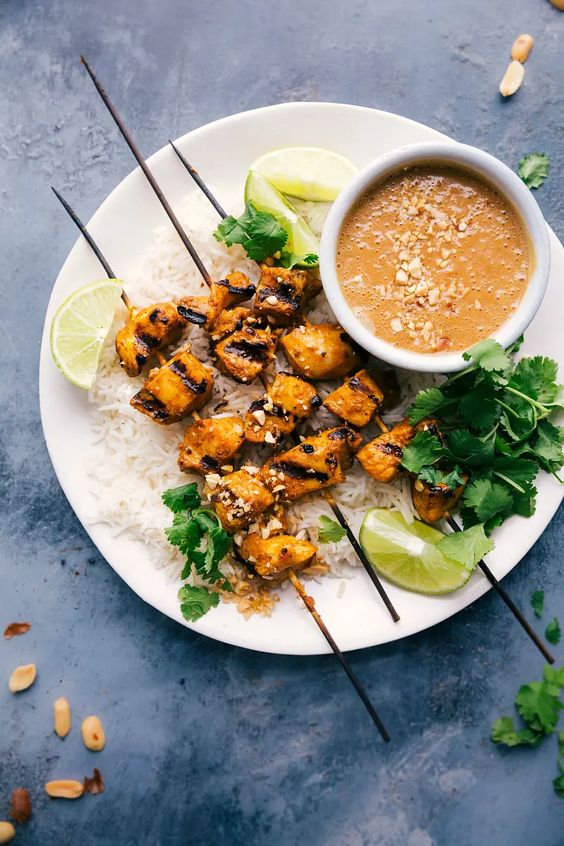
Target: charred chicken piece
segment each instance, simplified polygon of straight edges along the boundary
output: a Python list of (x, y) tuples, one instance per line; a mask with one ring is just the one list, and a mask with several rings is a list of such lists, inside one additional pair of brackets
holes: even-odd
[(321, 282), (306, 270), (300, 269), (288, 269), (280, 267), (271, 267), (264, 263), (261, 267), (261, 277), (257, 287), (255, 303), (255, 311), (259, 314), (266, 317), (274, 324), (280, 326), (286, 326), (292, 323), (303, 306), (321, 291)]
[(242, 272), (237, 271), (228, 274), (226, 278), (218, 281), (213, 281), (210, 287), (210, 303), (215, 319), (226, 310), (245, 301), (250, 299), (255, 295), (256, 289), (256, 285)]
[(210, 298), (207, 296), (199, 295), (201, 296), (188, 296), (180, 298), (177, 302), (176, 306), (178, 314), (187, 322), (207, 328), (209, 323), (212, 312)]
[(401, 472), (401, 463), (403, 456), (403, 449), (413, 438), (416, 433), (415, 427), (405, 418), (386, 433), (381, 435), (368, 443), (357, 453), (357, 458), (367, 473), (379, 482), (389, 483), (398, 478)]
[(342, 426), (326, 430), (305, 440), (291, 449), (274, 456), (266, 462), (261, 471), (261, 477), (270, 490), (282, 500), (293, 501), (307, 494), (345, 481), (345, 471), (352, 463), (353, 455), (360, 446), (363, 438), (347, 426)]
[(214, 473), (219, 473), (238, 452), (245, 441), (243, 420), (236, 416), (221, 417), (197, 420), (186, 428), (183, 440), (179, 448), (178, 465), (182, 471), (205, 474)]
[(199, 361), (190, 351), (189, 346), (179, 350), (162, 366), (151, 370), (141, 390), (129, 401), (135, 409), (152, 418), (155, 422), (166, 425), (179, 421), (190, 412), (200, 409), (210, 398), (214, 382), (212, 372)]
[(237, 471), (221, 477), (217, 474), (208, 474), (204, 491), (210, 500), (223, 526), (227, 532), (233, 533), (246, 527), (274, 503), (274, 497), (259, 477), (243, 468)]
[(120, 363), (130, 377), (138, 376), (147, 360), (154, 356), (157, 351), (177, 341), (186, 325), (186, 321), (177, 311), (176, 304), (172, 302), (162, 302), (133, 312), (125, 326), (117, 334), (115, 344)]
[(367, 425), (378, 411), (383, 400), (383, 394), (379, 387), (366, 370), (362, 370), (346, 379), (341, 386), (326, 397), (323, 403), (331, 412), (346, 422), (356, 427), (361, 427)]
[(351, 340), (340, 326), (332, 324), (306, 324), (298, 327), (284, 337), (281, 342), (284, 351), (292, 367), (298, 374), (313, 380), (337, 379), (343, 377), (362, 364), (361, 360), (354, 348)]
[(291, 568), (296, 570), (310, 564), (316, 555), (317, 549), (313, 544), (306, 540), (301, 540), (291, 535), (283, 534), (263, 539), (260, 533), (250, 533), (244, 540), (242, 544), (238, 549), (238, 553), (252, 571), (265, 579), (271, 579), (284, 573), (287, 569)]
[(282, 372), (277, 374), (272, 385), (263, 397), (253, 402), (250, 407), (245, 420), (245, 438), (250, 442), (276, 444), (293, 431), (298, 424), (309, 416), (315, 408), (319, 408), (321, 401), (314, 387), (303, 378)]
[(465, 477), (465, 484), (458, 485), (454, 490), (444, 483), (431, 484), (419, 479), (414, 479), (412, 483), (412, 498), (414, 506), (423, 521), (429, 523), (434, 523), (443, 519), (460, 501), (468, 477)]
[(227, 310), (217, 317), (213, 324), (210, 337), (213, 344), (230, 334), (236, 331), (240, 331), (245, 325), (256, 326), (259, 322), (250, 308), (239, 306), (232, 309)]
[(234, 331), (227, 335), (214, 345), (213, 351), (217, 359), (217, 365), (220, 370), (233, 378), (237, 382), (249, 384), (274, 361), (275, 354), (278, 341), (278, 335), (272, 333), (270, 327), (262, 328), (257, 324), (246, 323), (239, 329)]

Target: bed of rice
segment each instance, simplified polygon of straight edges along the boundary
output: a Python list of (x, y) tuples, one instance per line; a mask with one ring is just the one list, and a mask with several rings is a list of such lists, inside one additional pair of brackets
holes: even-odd
[[(159, 426), (130, 406), (129, 399), (142, 386), (143, 378), (131, 379), (119, 365), (114, 348), (115, 334), (124, 321), (125, 309), (121, 307), (101, 358), (99, 371), (89, 399), (95, 408), (92, 447), (89, 451), (87, 474), (97, 503), (89, 522), (106, 522), (116, 535), (123, 533), (147, 545), (154, 566), (165, 569), (170, 578), (177, 579), (183, 562), (180, 554), (167, 543), (163, 530), (170, 522), (170, 512), (162, 505), (161, 494), (165, 489), (202, 478), (181, 473), (177, 465), (177, 453), (184, 425)], [(125, 280), (125, 287), (130, 298), (138, 307), (192, 293), (205, 293), (205, 287), (193, 263), (172, 227), (166, 224), (155, 231), (144, 257), (142, 276)], [(217, 217), (203, 196), (190, 197), (178, 211), (178, 215), (212, 276), (219, 279), (237, 268), (257, 280), (257, 268), (238, 247), (229, 249), (215, 241), (211, 234), (217, 223)], [(411, 520), (414, 514), (407, 481), (384, 485), (374, 482), (357, 463), (348, 473), (347, 481), (333, 490), (355, 532), (359, 529), (365, 510), (374, 505), (392, 508)], [(245, 413), (249, 403), (264, 392), (259, 383), (249, 386), (239, 385), (214, 369), (215, 384), (213, 397), (203, 415)], [(295, 533), (317, 542), (317, 530), (320, 514), (331, 514), (320, 495), (311, 495), (294, 504), (289, 511)], [(343, 577), (352, 574), (348, 567), (360, 565), (348, 542), (344, 540), (321, 547), (322, 554), (331, 574)], [(430, 381), (419, 374), (399, 372), (404, 406), (422, 386)], [(191, 327), (185, 335), (190, 338), (195, 355), (210, 364), (207, 337), (201, 328)], [(313, 323), (335, 320), (324, 296), (319, 294), (307, 316)], [(302, 208), (314, 229), (320, 231), (328, 207), (324, 204), (302, 203)], [(335, 418), (323, 409), (307, 422), (309, 427), (320, 428), (335, 425)], [(270, 449), (246, 447), (243, 460), (262, 465)], [(325, 396), (336, 384), (318, 384), (319, 395)], [(401, 405), (387, 419), (394, 420), (402, 416)], [(279, 353), (278, 369), (287, 367), (284, 356)], [(365, 435), (376, 436), (376, 427), (367, 427)], [(232, 208), (240, 207), (240, 198), (233, 198)], [(223, 201), (228, 204), (230, 199), (222, 195)]]

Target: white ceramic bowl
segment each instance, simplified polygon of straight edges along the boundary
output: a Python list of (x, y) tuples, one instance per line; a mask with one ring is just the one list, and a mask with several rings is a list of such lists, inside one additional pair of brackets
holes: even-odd
[(399, 348), (375, 336), (352, 311), (342, 293), (337, 275), (336, 252), (340, 232), (346, 215), (365, 191), (388, 176), (409, 166), (432, 164), (452, 166), (477, 175), (492, 186), (509, 201), (520, 217), (530, 242), (532, 271), (524, 296), (516, 310), (494, 335), (495, 339), (506, 348), (524, 332), (539, 308), (546, 290), (550, 267), (550, 254), (548, 230), (540, 209), (530, 191), (516, 174), (503, 163), (491, 155), (473, 147), (452, 141), (431, 141), (404, 146), (378, 158), (360, 172), (340, 194), (331, 209), (323, 230), (320, 252), (320, 269), (324, 289), (330, 304), (341, 325), (359, 345), (376, 357), (391, 364), (411, 370), (444, 373), (459, 370), (467, 365), (460, 352), (440, 353), (418, 353)]

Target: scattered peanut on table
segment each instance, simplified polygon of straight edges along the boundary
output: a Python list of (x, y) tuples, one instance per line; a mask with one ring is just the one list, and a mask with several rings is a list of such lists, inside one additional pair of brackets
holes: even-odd
[(525, 63), (534, 45), (534, 40), (532, 36), (528, 34), (521, 34), (516, 39), (513, 44), (511, 52), (511, 58), (521, 63)]
[(71, 714), (69, 702), (65, 697), (61, 697), (54, 702), (53, 711), (54, 709), (54, 728), (55, 732), (60, 738), (64, 738), (69, 734), (71, 727)]
[(524, 78), (524, 67), (518, 60), (513, 60), (509, 65), (500, 83), (499, 90), (503, 97), (508, 97), (513, 95), (520, 88)]
[(15, 837), (16, 833), (14, 826), (10, 822), (6, 821), (0, 821), (0, 844), (7, 844)]
[(82, 736), (84, 744), (89, 751), (101, 751), (105, 745), (105, 733), (101, 722), (99, 718), (95, 716), (90, 716), (85, 718), (82, 724)]
[(45, 789), (48, 795), (52, 798), (77, 799), (82, 796), (84, 789), (83, 784), (76, 780), (55, 780), (45, 783)]
[(10, 817), (20, 824), (26, 823), (32, 814), (32, 806), (29, 793), (26, 788), (21, 787), (13, 790), (11, 796), (11, 800)]
[(36, 678), (36, 665), (33, 664), (18, 666), (11, 674), (8, 684), (9, 688), (12, 693), (17, 693), (25, 690), (33, 684)]

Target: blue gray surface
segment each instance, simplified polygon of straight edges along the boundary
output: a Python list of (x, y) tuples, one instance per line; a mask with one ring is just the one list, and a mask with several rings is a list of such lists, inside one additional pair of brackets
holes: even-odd
[[(563, 846), (564, 804), (551, 790), (557, 761), (554, 741), (536, 750), (499, 751), (487, 739), (492, 719), (510, 710), (518, 685), (541, 676), (542, 660), (493, 594), (431, 631), (399, 643), (350, 655), (353, 664), (369, 688), (394, 738), (388, 747), (381, 742), (331, 656), (306, 659), (255, 654), (204, 639), (170, 622), (137, 599), (100, 557), (72, 513), (56, 481), (41, 435), (37, 393), (38, 352), (43, 316), (53, 281), (76, 235), (49, 192), (51, 182), (60, 187), (87, 219), (106, 195), (132, 168), (132, 160), (77, 61), (82, 50), (105, 80), (147, 155), (175, 136), (228, 113), (294, 99), (350, 102), (396, 111), (489, 150), (514, 167), (523, 152), (541, 148), (551, 155), (552, 174), (537, 196), (551, 226), (564, 238), (562, 55), (564, 19), (546, 0), (389, 0), (256, 0), (187, 0), (1, 0), (0, 9), (0, 216), (2, 255), (0, 474), (3, 518), (0, 533), (0, 627), (17, 618), (33, 622), (29, 635), (0, 643), (0, 820), (7, 812), (9, 791), (20, 784), (30, 788), (35, 806), (33, 820), (19, 831), (16, 843), (73, 846), (148, 844), (315, 846)], [(549, 613), (564, 616), (563, 521), (555, 519), (533, 550), (504, 583), (531, 618), (528, 598), (534, 588), (545, 588)], [(107, 749), (97, 757), (84, 750), (77, 727), (63, 743), (51, 733), (51, 701), (63, 693), (71, 700), (76, 722), (89, 712), (102, 715), (107, 729)], [(510, 102), (501, 102), (496, 92), (514, 37), (525, 30), (537, 38), (522, 91)], [(50, 802), (41, 789), (47, 778), (81, 776), (97, 764), (106, 779), (106, 793), (74, 803)], [(4, 681), (16, 663), (36, 661), (40, 677), (32, 690), (14, 699)]]

